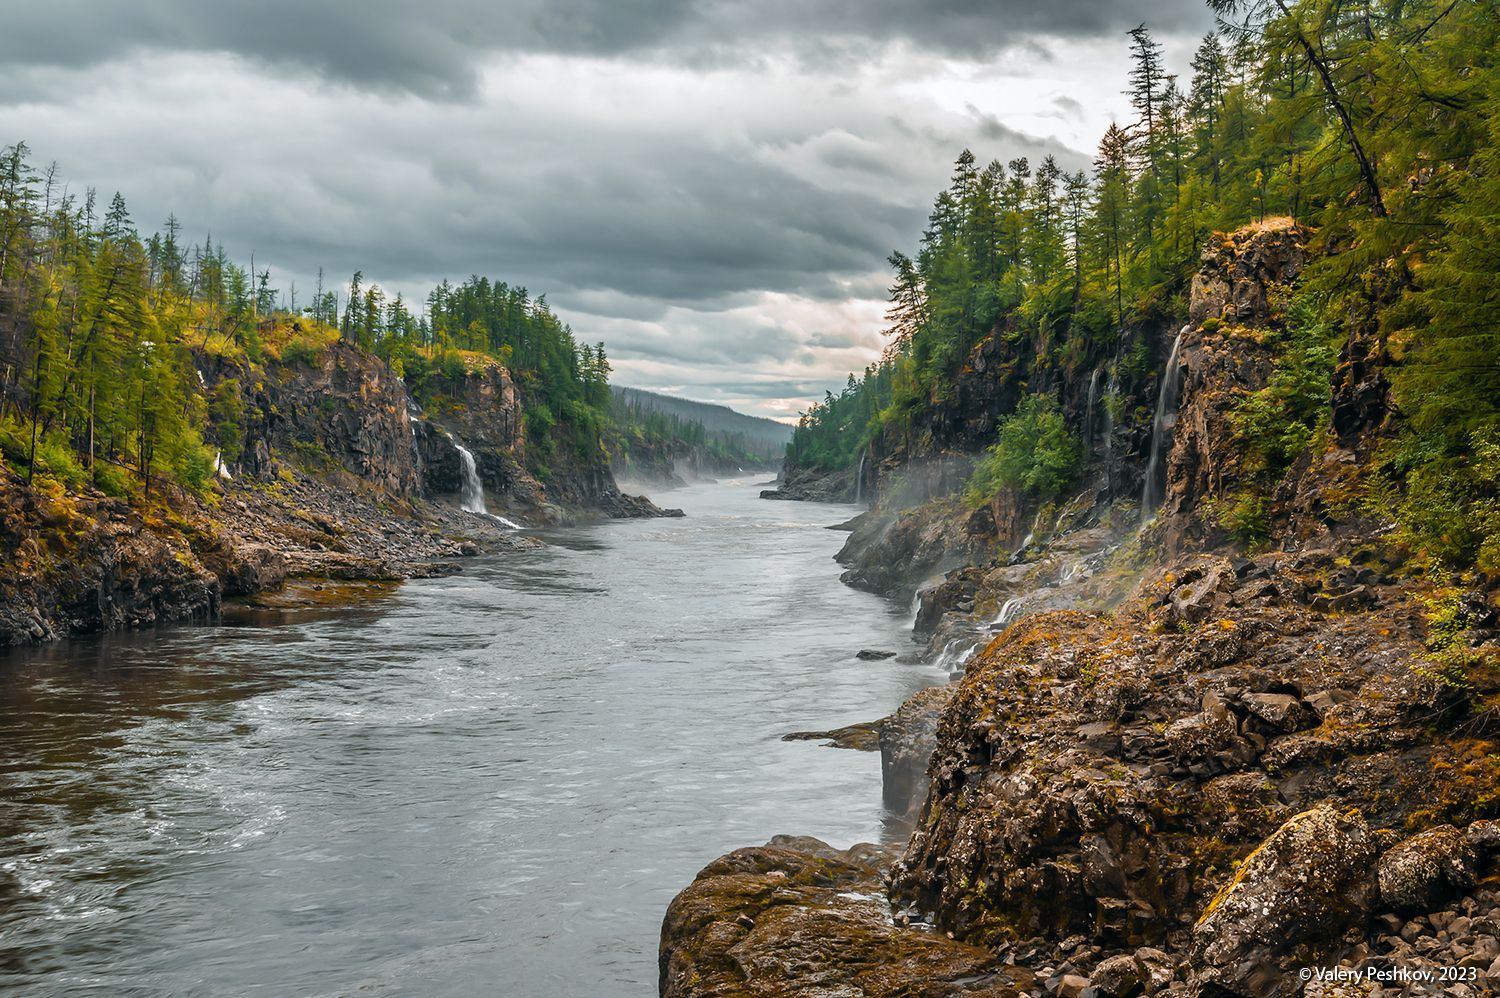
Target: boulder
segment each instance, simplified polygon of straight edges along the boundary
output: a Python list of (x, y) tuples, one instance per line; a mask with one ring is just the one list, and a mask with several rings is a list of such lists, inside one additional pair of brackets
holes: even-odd
[(1173, 958), (1161, 950), (1149, 947), (1142, 947), (1135, 952), (1134, 957), (1144, 989), (1147, 994), (1154, 994), (1166, 988), (1175, 979), (1177, 966)]
[(1467, 841), (1481, 858), (1493, 857), (1500, 854), (1500, 821), (1488, 820), (1481, 820), (1470, 823), (1465, 834)]
[(665, 998), (832, 998), (839, 995), (885, 998), (920, 995), (938, 998), (1012, 998), (1032, 988), (1031, 974), (1005, 965), (992, 953), (925, 930), (892, 924), (882, 876), (887, 854), (870, 845), (839, 851), (813, 839), (776, 838), (763, 847), (739, 850), (713, 862), (669, 906), (663, 925), (659, 954), (660, 994)]
[(1418, 834), (1393, 847), (1381, 857), (1376, 869), (1381, 900), (1388, 908), (1409, 912), (1424, 912), (1436, 909), (1456, 894), (1474, 885), (1477, 856), (1463, 833), (1451, 825), (1442, 825)]
[(1372, 910), (1375, 894), (1373, 871), (1375, 846), (1372, 834), (1358, 814), (1344, 815), (1322, 804), (1287, 821), (1242, 862), (1235, 876), (1214, 897), (1193, 930), (1192, 979), (1200, 989), (1220, 988), (1257, 998), (1283, 993), (1287, 973), (1324, 956), (1349, 928), (1363, 923)]
[(1275, 693), (1251, 693), (1243, 695), (1242, 702), (1249, 713), (1277, 733), (1292, 733), (1316, 726), (1318, 722), (1318, 716), (1314, 710), (1298, 697), (1289, 694)]
[(1133, 954), (1123, 954), (1103, 960), (1095, 968), (1090, 977), (1090, 984), (1102, 998), (1132, 998), (1143, 991), (1142, 971)]

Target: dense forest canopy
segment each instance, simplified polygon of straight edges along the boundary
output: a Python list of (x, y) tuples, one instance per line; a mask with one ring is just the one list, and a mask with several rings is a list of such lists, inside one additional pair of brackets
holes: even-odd
[(146, 492), (160, 479), (202, 489), (219, 462), (234, 462), (244, 408), (238, 378), (209, 385), (199, 371), (206, 360), (218, 357), (251, 373), (267, 362), (311, 362), (334, 340), (342, 339), (382, 357), (417, 390), (429, 375), (460, 376), (479, 354), (504, 362), (523, 389), (526, 425), (542, 458), (558, 440), (586, 452), (599, 453), (608, 417), (610, 367), (603, 345), (581, 345), (540, 296), (477, 275), (456, 286), (446, 281), (431, 292), (419, 316), (400, 295), (390, 296), (358, 272), (339, 292), (326, 287), (321, 272), (309, 301), (299, 307), (296, 288), (272, 288), (270, 269), (236, 264), (213, 239), (188, 246), (175, 216), (158, 232), (143, 238), (118, 192), (102, 212), (95, 192), (68, 193), (54, 165), (39, 173), (22, 142), (0, 154), (0, 457), (31, 481), (38, 475), (78, 487), (89, 483), (120, 496)]
[[(1500, 7), (1486, 0), (1210, 0), (1221, 26), (1199, 44), (1186, 77), (1173, 73), (1145, 25), (1128, 33), (1133, 66), (1126, 84), (1134, 119), (1112, 125), (1101, 138), (1092, 172), (1064, 173), (1052, 159), (981, 163), (967, 150), (957, 159), (949, 187), (938, 194), (915, 255), (894, 252), (886, 356), (803, 415), (789, 452), (792, 462), (826, 468), (848, 467), (877, 435), (909, 434), (918, 415), (944, 399), (981, 339), (1000, 335), (1011, 347), (1011, 362), (1044, 384), (1043, 372), (1108, 370), (1112, 408), (1141, 404), (1124, 386), (1143, 383), (1154, 360), (1130, 327), (1183, 319), (1187, 283), (1209, 234), (1282, 215), (1313, 227), (1316, 235), (1271, 395), (1246, 401), (1240, 424), (1261, 449), (1267, 477), (1326, 433), (1330, 373), (1338, 345), (1352, 334), (1369, 335), (1389, 364), (1399, 425), (1370, 493), (1400, 520), (1411, 544), (1437, 560), (1500, 565), (1500, 323)], [(1000, 455), (985, 474), (993, 483), (1001, 466), (1031, 482), (1061, 483), (1058, 474), (1026, 475)], [(1069, 465), (1048, 448), (1054, 469)]]

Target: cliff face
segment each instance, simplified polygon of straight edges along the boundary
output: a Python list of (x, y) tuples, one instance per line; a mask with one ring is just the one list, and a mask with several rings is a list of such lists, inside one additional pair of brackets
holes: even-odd
[(458, 496), (464, 486), (458, 444), (470, 449), (487, 496), (504, 510), (539, 510), (546, 500), (542, 487), (526, 468), (526, 446), (522, 398), (508, 371), (497, 362), (488, 362), (457, 379), (438, 375), (429, 376), (416, 392), (426, 416), (413, 418), (413, 432), (418, 442), (424, 493), (430, 496)]
[(336, 476), (350, 486), (370, 489), (394, 497), (409, 499), (421, 493), (415, 453), (407, 423), (408, 393), (384, 362), (340, 341), (325, 348), (313, 359), (270, 364), (261, 369), (231, 368), (208, 372), (209, 385), (225, 377), (238, 377), (246, 404), (244, 452), (240, 464), (243, 473), (263, 481), (274, 480), (282, 463), (299, 461)]
[(190, 542), (181, 530), (162, 522), (149, 523), (126, 503), (100, 496), (71, 497), (58, 491), (29, 489), (8, 470), (0, 466), (0, 546), (8, 552), (6, 566), (0, 573), (0, 647), (49, 640), (72, 633), (115, 630), (183, 620), (209, 618), (219, 611), (221, 588), (218, 579), (192, 556)]
[(386, 580), (457, 570), (453, 558), (533, 543), (456, 507), (464, 483), (458, 444), (470, 448), (488, 501), (530, 523), (558, 522), (569, 516), (663, 516), (648, 499), (619, 494), (603, 455), (566, 454), (545, 487), (528, 469), (523, 400), (507, 370), (495, 362), (430, 388), (433, 416), (424, 419), (401, 380), (380, 359), (339, 341), (312, 352), (262, 365), (201, 358), (200, 370), (206, 394), (234, 388), (241, 405), (242, 450), (203, 497), (177, 490), (134, 505), (93, 492), (71, 495), (52, 485), (32, 487), (0, 467), (0, 543), (16, 554), (0, 566), (0, 647), (78, 634), (216, 617), (223, 600), (278, 589), (289, 579)]
[[(894, 927), (916, 926), (990, 954), (1000, 962), (974, 976), (1002, 994), (1267, 996), (1335, 993), (1304, 983), (1302, 968), (1374, 963), (1420, 972), (1464, 964), (1466, 979), (1446, 993), (1478, 996), (1500, 985), (1500, 725), (1500, 610), (1483, 581), (1410, 577), (1382, 540), (1389, 527), (1351, 500), (1387, 415), (1378, 343), (1355, 321), (1331, 377), (1332, 426), (1276, 477), (1255, 466), (1233, 431), (1231, 413), (1273, 378), (1287, 289), (1305, 262), (1306, 231), (1276, 221), (1228, 235), (1207, 246), (1177, 347), (1181, 392), (1167, 431), (1162, 506), (1145, 529), (1131, 503), (1115, 511), (1099, 479), (1041, 524), (1027, 549), (958, 568), (924, 594), (917, 619), (939, 648), (977, 647), (953, 687), (912, 700), (903, 712), (937, 718), (935, 740), (918, 746), (925, 724), (905, 723), (886, 761), (908, 785), (913, 753), (929, 754), (913, 836), (889, 874), (884, 917), (864, 920), (866, 945)], [(663, 995), (761, 995), (754, 934), (733, 943), (735, 974), (708, 991), (681, 977), (664, 978)], [(696, 927), (664, 926), (663, 953), (714, 952), (729, 940), (707, 916)], [(1261, 537), (1247, 550), (1224, 525), (1223, 504), (1249, 494), (1265, 505)], [(822, 995), (812, 978), (799, 978), (775, 994)], [(1029, 986), (999, 971), (1034, 973)], [(836, 963), (822, 980), (849, 980)], [(788, 900), (821, 911), (826, 902)]]
[(681, 514), (677, 511), (662, 511), (644, 497), (624, 495), (613, 477), (607, 453), (597, 441), (582, 445), (561, 425), (542, 431), (539, 439), (528, 438), (524, 397), (504, 365), (487, 359), (458, 378), (442, 372), (429, 375), (414, 391), (425, 415), (413, 423), (425, 494), (456, 497), (462, 487), (459, 445), (471, 451), (487, 504), (531, 523), (553, 523), (598, 516), (620, 518)]

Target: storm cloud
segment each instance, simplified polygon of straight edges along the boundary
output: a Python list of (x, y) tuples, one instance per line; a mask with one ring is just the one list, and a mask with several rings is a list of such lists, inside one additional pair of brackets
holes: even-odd
[(902, 0), (775, 0), (501, 0), (350, 0), (310, 3), (300, 0), (135, 0), (127, 5), (106, 0), (56, 0), (8, 11), (0, 41), (0, 63), (77, 66), (140, 53), (183, 51), (232, 53), (277, 65), (299, 65), (327, 78), (359, 86), (403, 88), (425, 96), (468, 96), (475, 93), (481, 62), (494, 53), (543, 53), (641, 57), (668, 61), (739, 62), (756, 58), (768, 46), (809, 56), (898, 43), (949, 56), (978, 59), (1042, 38), (1114, 35), (1146, 19), (1167, 33), (1204, 22), (1202, 0), (1164, 0), (1150, 5), (1089, 0), (942, 0), (920, 4)]
[(479, 272), (542, 292), (583, 338), (606, 340), (621, 380), (788, 416), (879, 354), (887, 253), (912, 246), (957, 151), (971, 145), (982, 160), (1054, 154), (1067, 169), (1083, 168), (1102, 124), (1123, 113), (1124, 30), (1148, 18), (1178, 60), (1211, 21), (1197, 0), (1158, 3), (1015, 0), (913, 4), (843, 0), (819, 4), (614, 0), (318, 3), (63, 0), (5, 13), (0, 38), (0, 146), (22, 139), (77, 186), (123, 191), (142, 229), (156, 228), (173, 211), (195, 239), (210, 233), (244, 261), (252, 251), (285, 293), (294, 281), (304, 296), (319, 268), (340, 283), (354, 270), (418, 301), (435, 282)]

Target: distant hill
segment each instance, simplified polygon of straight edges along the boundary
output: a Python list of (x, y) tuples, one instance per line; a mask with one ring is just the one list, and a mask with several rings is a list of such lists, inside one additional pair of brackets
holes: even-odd
[(793, 427), (771, 419), (744, 414), (722, 405), (700, 402), (640, 389), (613, 385), (612, 390), (616, 403), (622, 407), (640, 412), (659, 412), (687, 422), (700, 423), (711, 436), (731, 436), (741, 438), (758, 453), (779, 458), (792, 435)]

